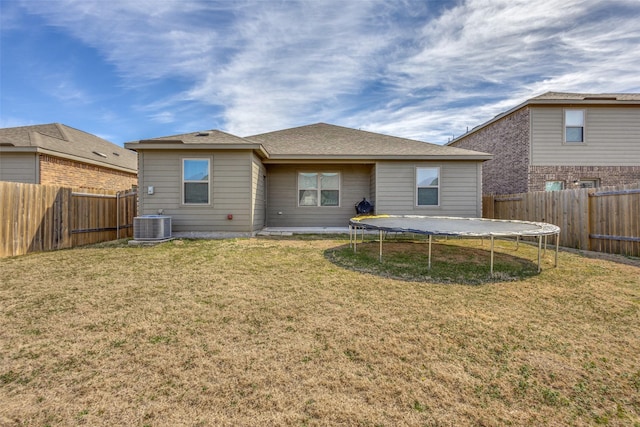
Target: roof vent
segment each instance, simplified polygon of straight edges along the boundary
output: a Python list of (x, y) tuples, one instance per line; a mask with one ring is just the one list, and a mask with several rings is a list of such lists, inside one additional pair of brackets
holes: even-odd
[(105, 158), (107, 158), (107, 155), (103, 153), (95, 151), (93, 151), (93, 154), (95, 154), (100, 157)]
[(210, 132), (199, 132), (195, 135), (198, 136), (209, 136), (210, 134)]
[(587, 100), (613, 100), (613, 101), (617, 100), (617, 97), (613, 96), (588, 96), (590, 97), (585, 97), (582, 99)]
[(115, 152), (111, 153), (116, 156), (120, 156), (120, 154)]

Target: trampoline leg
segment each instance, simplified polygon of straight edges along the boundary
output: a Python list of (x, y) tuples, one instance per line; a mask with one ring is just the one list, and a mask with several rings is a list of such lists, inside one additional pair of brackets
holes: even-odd
[(354, 227), (354, 238), (353, 245), (354, 253), (357, 253), (357, 232), (358, 226)]
[(541, 259), (542, 241), (542, 236), (538, 236), (538, 273), (540, 273), (541, 269)]
[(491, 239), (490, 258), (490, 275), (493, 277), (494, 256), (494, 237), (492, 234)]
[(380, 241), (379, 244), (379, 261), (382, 262), (382, 252), (383, 236), (383, 232), (381, 229), (379, 232)]
[(516, 252), (519, 248), (519, 237), (521, 236), (516, 236)]
[(432, 239), (432, 235), (429, 235), (428, 253), (428, 268), (430, 271), (431, 267), (431, 257)]
[(555, 256), (554, 267), (556, 267), (557, 269), (558, 263), (558, 259), (559, 241), (559, 234), (560, 233), (556, 234), (556, 245)]

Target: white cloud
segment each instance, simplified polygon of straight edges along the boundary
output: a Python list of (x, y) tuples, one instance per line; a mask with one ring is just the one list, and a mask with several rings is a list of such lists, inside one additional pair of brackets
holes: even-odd
[(161, 112), (150, 115), (151, 120), (152, 120), (159, 123), (173, 123), (175, 120), (175, 116), (172, 112), (168, 111), (164, 111), (162, 112)]
[[(405, 60), (390, 65), (387, 77), (396, 86), (396, 99), (409, 99), (422, 92), (438, 93), (437, 99), (417, 98), (410, 108), (390, 123), (388, 117), (397, 116), (395, 106), (388, 111), (377, 111), (369, 125), (374, 130), (383, 130), (389, 133), (415, 136), (425, 135), (433, 141), (442, 143), (451, 138), (452, 132), (459, 134), (528, 99), (545, 91), (594, 92), (635, 91), (640, 89), (636, 71), (640, 65), (640, 35), (636, 20), (613, 8), (614, 4), (576, 0), (559, 3), (555, 1), (479, 1), (471, 0), (447, 11), (436, 20), (426, 23), (416, 44), (422, 47), (420, 51)], [(633, 9), (636, 15), (640, 14), (637, 3)], [(363, 118), (372, 119), (372, 114), (364, 113)]]
[(35, 2), (25, 0), (21, 5), (95, 49), (119, 71), (123, 84), (133, 90), (151, 89), (170, 78), (180, 82), (179, 90), (164, 91), (146, 104), (132, 106), (157, 123), (219, 127), (241, 136), (322, 121), (441, 143), (530, 98), (548, 90), (586, 92), (640, 91), (637, 71), (640, 67), (640, 7), (636, 1), (554, 0), (470, 0), (451, 3), (415, 1), (390, 2), (382, 0), (347, 2), (342, 0), (269, 2), (265, 1), (188, 1), (180, 0), (112, 1), (66, 0)]

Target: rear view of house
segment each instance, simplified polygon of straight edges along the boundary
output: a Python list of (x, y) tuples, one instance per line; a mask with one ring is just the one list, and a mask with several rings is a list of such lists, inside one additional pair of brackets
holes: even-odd
[(483, 166), (483, 190), (485, 194), (506, 194), (533, 191), (632, 184), (640, 181), (640, 94), (587, 94), (548, 92), (527, 101), (475, 128), (450, 142), (449, 146), (482, 151), (493, 154), (494, 158)]
[(0, 129), (0, 181), (4, 181), (65, 186), (69, 187), (114, 190), (126, 190), (137, 184), (137, 164), (136, 153), (98, 137), (62, 124), (47, 124)]
[(481, 200), (482, 162), (491, 158), (489, 154), (379, 134), (322, 123), (242, 138), (214, 130), (130, 142), (124, 146), (138, 152), (140, 196), (139, 213), (143, 215), (163, 214), (172, 216), (173, 231), (255, 232), (265, 226), (282, 227), (319, 227), (346, 226), (355, 213), (355, 204), (365, 198), (373, 204), (377, 213), (397, 214), (461, 216), (481, 217)]

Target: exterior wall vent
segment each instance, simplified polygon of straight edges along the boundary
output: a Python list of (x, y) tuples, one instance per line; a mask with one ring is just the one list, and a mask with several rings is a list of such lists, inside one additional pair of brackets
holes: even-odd
[(134, 218), (134, 240), (139, 240), (143, 241), (148, 240), (159, 240), (171, 238), (171, 217), (164, 215), (145, 215)]

